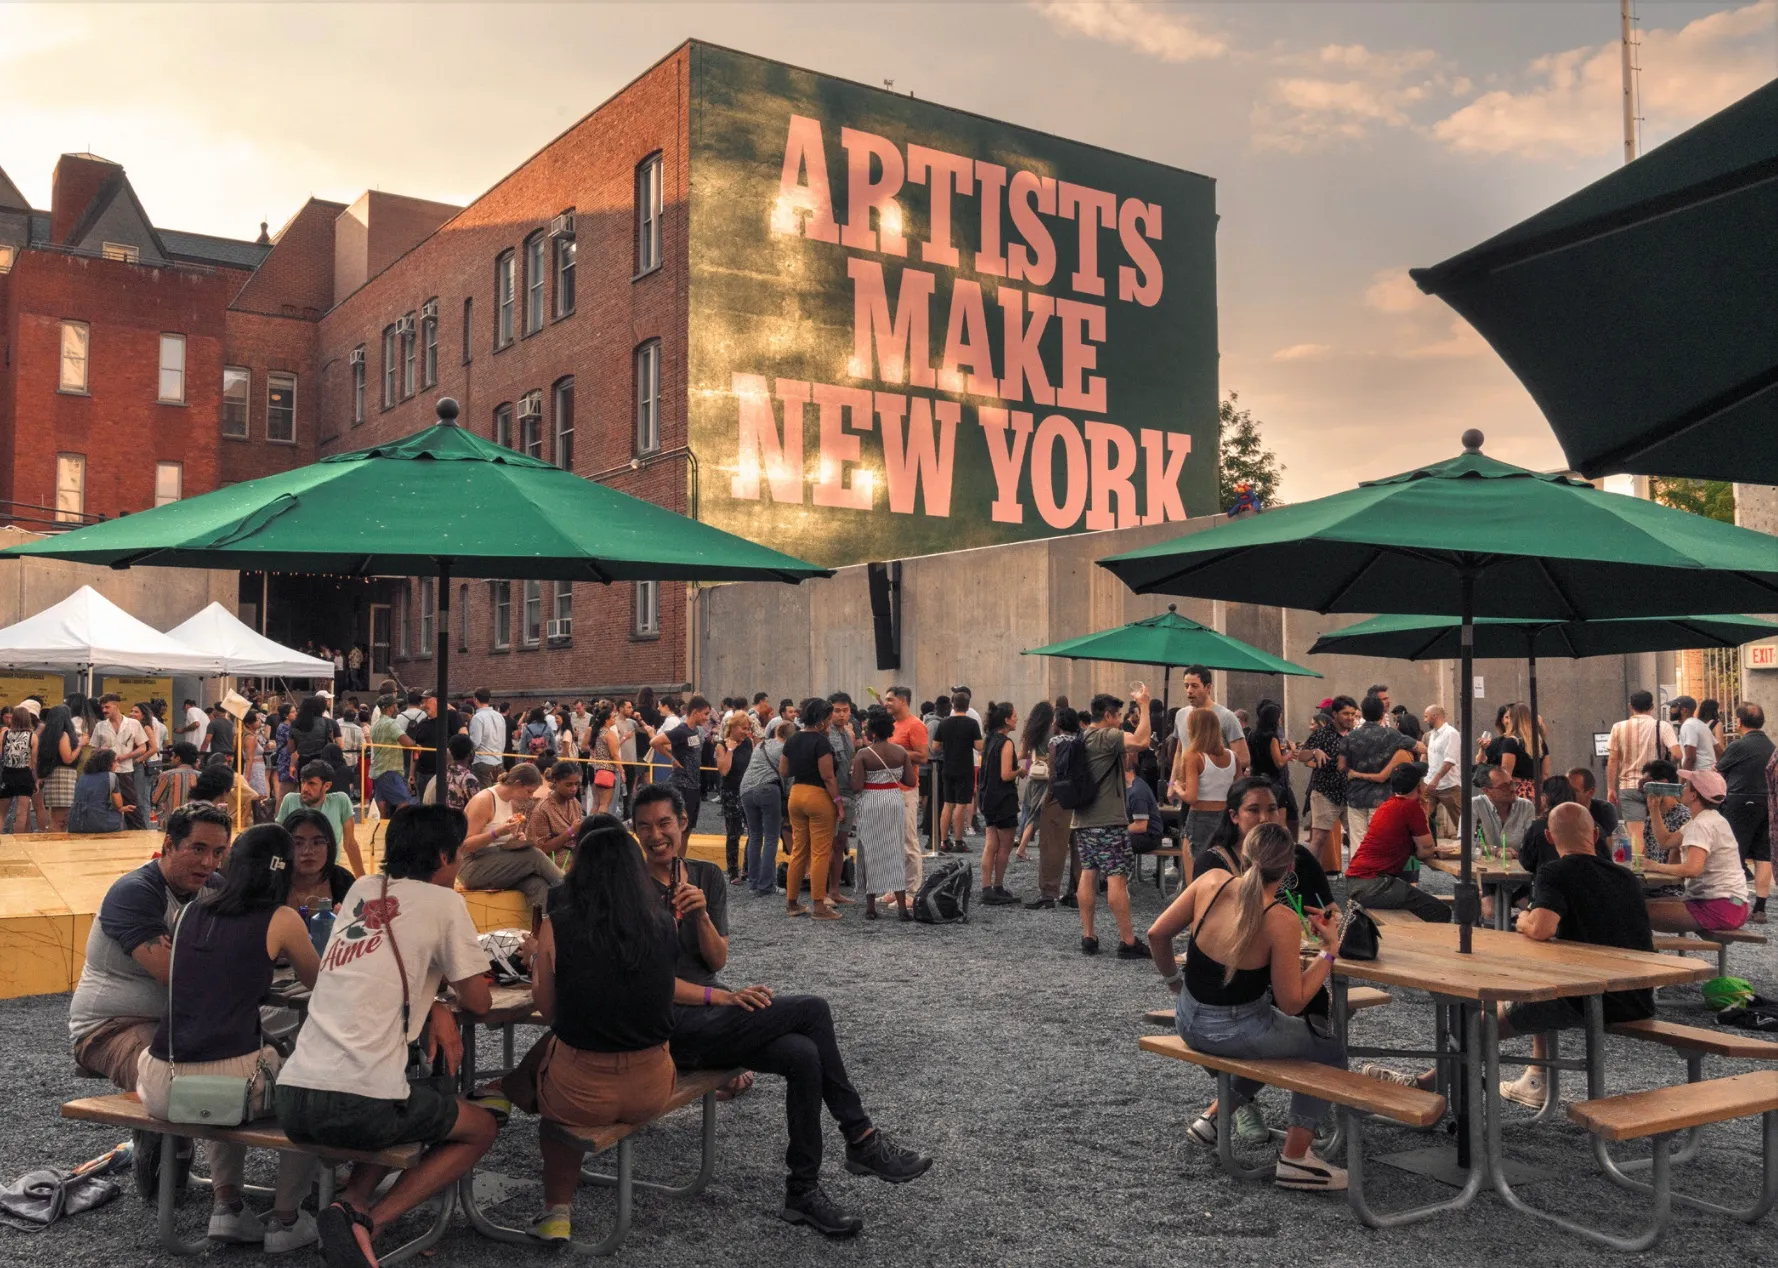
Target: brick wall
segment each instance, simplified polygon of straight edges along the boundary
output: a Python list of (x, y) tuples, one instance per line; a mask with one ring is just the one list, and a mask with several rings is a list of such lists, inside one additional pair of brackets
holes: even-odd
[[(107, 515), (147, 509), (154, 503), (156, 463), (175, 460), (183, 465), (183, 491), (187, 496), (217, 488), (220, 477), (218, 423), (225, 334), (223, 312), (247, 274), (230, 269), (156, 268), (48, 251), (21, 252), (8, 279), (7, 340), (12, 356), (5, 370), (7, 418), (0, 420), (1, 461), (11, 476), (8, 497), (53, 506), (57, 453), (80, 453), (86, 456), (86, 510)], [(86, 322), (90, 329), (88, 394), (59, 392), (60, 325), (64, 318)], [(186, 336), (185, 405), (158, 404), (159, 340), (163, 331)]]
[(274, 237), (275, 247), (234, 300), (235, 309), (278, 316), (317, 318), (333, 305), (334, 226), (345, 205), (311, 198)]
[[(552, 387), (569, 374), (576, 383), (574, 472), (680, 512), (687, 510), (688, 470), (684, 456), (663, 457), (633, 472), (633, 353), (644, 340), (660, 339), (662, 452), (670, 455), (685, 444), (687, 50), (681, 48), (547, 146), (412, 251), (344, 300), (321, 320), (319, 362), (340, 364), (359, 343), (366, 347), (367, 415), (363, 426), (350, 426), (348, 376), (340, 376), (323, 403), (322, 435), (339, 434), (323, 454), (412, 433), (433, 423), (435, 399), (446, 394), (459, 399), (462, 424), (491, 437), (495, 408), (537, 390), (544, 395), (544, 457), (554, 459)], [(659, 638), (631, 640), (632, 586), (576, 586), (573, 639), (567, 646), (517, 647), (523, 583), (513, 583), (513, 650), (494, 651), (488, 585), (469, 580), (469, 652), (457, 651), (456, 614), (452, 618), (452, 684), (524, 697), (683, 680), (685, 669), (684, 586), (661, 586)], [(438, 382), (385, 410), (381, 404), (383, 328), (436, 296), (440, 313)], [(557, 319), (553, 250), (546, 241), (546, 312), (541, 330), (524, 335), (524, 240), (567, 209), (576, 215), (576, 311)], [(634, 188), (637, 164), (658, 152), (664, 164), (663, 267), (640, 278), (634, 276)], [(508, 248), (521, 256), (513, 343), (494, 348), (496, 259)], [(412, 655), (395, 661), (403, 678), (430, 679), (431, 662)], [(462, 361), (464, 298), (473, 299), (469, 363)], [(551, 583), (543, 583), (544, 621), (553, 613)]]
[[(222, 437), (219, 415), (211, 425), (220, 457), (220, 482), (231, 484), (266, 476), (312, 462), (316, 456), (324, 385), (315, 360), (314, 322), (298, 318), (273, 316), (230, 309), (225, 316), (227, 365), (247, 368), (251, 375), (248, 399), (248, 438)], [(296, 375), (295, 444), (270, 441), (267, 434), (267, 394), (270, 374), (276, 372)], [(218, 365), (215, 387), (219, 397), (221, 369)], [(340, 367), (330, 367), (329, 373), (337, 373)]]

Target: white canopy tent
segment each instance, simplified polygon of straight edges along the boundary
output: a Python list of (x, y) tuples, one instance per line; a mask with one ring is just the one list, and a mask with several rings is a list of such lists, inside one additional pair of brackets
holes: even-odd
[(168, 636), (220, 661), (224, 667), (217, 672), (246, 677), (332, 678), (335, 672), (333, 662), (304, 654), (270, 640), (241, 621), (220, 603), (213, 603), (168, 632)]
[(205, 676), (228, 672), (219, 657), (195, 649), (133, 617), (87, 585), (59, 603), (0, 631), (0, 667), (48, 672), (73, 670), (91, 676), (95, 674), (151, 675), (174, 674)]

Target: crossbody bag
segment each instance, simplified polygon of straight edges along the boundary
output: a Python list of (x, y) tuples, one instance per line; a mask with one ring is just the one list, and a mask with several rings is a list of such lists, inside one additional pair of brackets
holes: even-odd
[[(261, 1055), (252, 1075), (181, 1075), (178, 1071), (175, 1042), (174, 1010), (171, 999), (176, 979), (176, 956), (179, 930), (192, 906), (189, 902), (175, 924), (169, 958), (167, 1030), (168, 1040), (168, 1064), (172, 1073), (168, 1096), (167, 1121), (180, 1124), (219, 1127), (234, 1127), (250, 1121), (269, 1107), (274, 1076)], [(265, 1093), (256, 1105), (254, 1083), (263, 1076)]]
[(380, 899), (383, 905), (383, 932), (387, 935), (392, 952), (396, 960), (402, 991), (401, 1034), (407, 1050), (406, 1077), (409, 1083), (443, 1080), (437, 1085), (442, 1092), (449, 1092), (452, 1081), (447, 1070), (443, 1068), (444, 1056), (442, 1049), (429, 1061), (420, 1042), (407, 1040), (411, 1023), (411, 1006), (410, 989), (404, 961), (393, 930), (393, 914), (388, 904), (389, 878), (386, 872), (381, 877)]

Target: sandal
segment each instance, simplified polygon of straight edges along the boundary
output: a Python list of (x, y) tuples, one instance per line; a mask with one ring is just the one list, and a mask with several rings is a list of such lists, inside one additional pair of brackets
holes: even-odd
[(803, 906), (799, 903), (789, 905), (786, 910), (786, 917), (793, 918), (809, 914), (809, 908)]
[(857, 900), (837, 893), (830, 894), (828, 901), (831, 904), (845, 906), (856, 905)]
[(343, 1201), (337, 1200), (319, 1213), (317, 1222), (324, 1259), (329, 1268), (378, 1268), (377, 1259), (365, 1253), (357, 1238), (355, 1228), (361, 1227), (370, 1235), (374, 1235), (374, 1223), (368, 1215)]
[(752, 1071), (744, 1071), (715, 1093), (715, 1099), (719, 1102), (731, 1101), (745, 1094), (754, 1086), (755, 1077)]
[(824, 904), (816, 904), (811, 914), (811, 919), (819, 921), (833, 921), (842, 919), (841, 913), (836, 910), (831, 906)]
[(866, 909), (863, 918), (868, 921), (875, 921), (879, 919), (879, 912), (873, 907)]

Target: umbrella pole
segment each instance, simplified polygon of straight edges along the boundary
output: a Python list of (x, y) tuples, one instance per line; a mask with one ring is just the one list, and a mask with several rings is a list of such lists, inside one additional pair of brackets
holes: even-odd
[(1479, 916), (1479, 898), (1474, 880), (1471, 854), (1474, 832), (1472, 735), (1473, 731), (1474, 590), (1476, 577), (1473, 569), (1465, 568), (1460, 575), (1460, 739), (1460, 872), (1453, 915), (1459, 927), (1459, 949), (1464, 955), (1472, 952), (1472, 925)]
[[(1168, 724), (1171, 716), (1170, 705), (1170, 668), (1166, 666), (1157, 666), (1163, 680), (1163, 713), (1162, 724), (1164, 729)], [(1155, 739), (1159, 741), (1161, 737), (1157, 735)]]
[[(437, 591), (436, 651), (437, 669), (436, 694), (438, 728), (435, 777), (436, 805), (447, 805), (445, 791), (448, 766), (448, 745), (450, 737), (448, 722), (450, 698), (448, 694), (449, 668), (451, 564), (450, 559), (440, 558), (438, 562)], [(423, 799), (425, 792), (423, 787), (420, 792)]]
[(1540, 726), (1538, 710), (1537, 660), (1534, 654), (1528, 657), (1529, 705), (1532, 717), (1529, 749), (1531, 778), (1536, 789), (1534, 796), (1534, 808), (1540, 808), (1542, 780), (1540, 750)]

